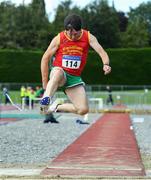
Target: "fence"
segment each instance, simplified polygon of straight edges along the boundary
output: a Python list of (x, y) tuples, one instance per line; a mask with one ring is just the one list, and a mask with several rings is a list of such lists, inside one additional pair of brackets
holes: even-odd
[[(114, 91), (121, 91), (136, 90), (143, 90), (147, 89), (149, 90), (151, 89), (151, 85), (110, 85), (110, 86), (113, 92)], [(21, 86), (25, 86), (26, 87), (30, 86), (34, 88), (37, 86), (41, 86), (41, 84), (39, 83), (0, 83), (0, 90), (4, 89), (3, 88), (3, 87), (7, 87), (10, 90), (19, 90)], [(89, 91), (104, 91), (106, 90), (106, 86), (108, 85), (86, 85), (86, 90)]]

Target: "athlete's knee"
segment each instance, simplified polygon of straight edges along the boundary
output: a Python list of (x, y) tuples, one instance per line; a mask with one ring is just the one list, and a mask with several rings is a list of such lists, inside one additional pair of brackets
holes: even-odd
[(50, 75), (50, 79), (52, 79), (57, 82), (60, 82), (64, 77), (63, 69), (62, 71), (60, 68), (57, 68), (53, 69), (53, 70)]
[(84, 115), (88, 113), (89, 112), (89, 108), (87, 107), (82, 107), (78, 109), (77, 112), (79, 115)]
[(63, 70), (60, 68), (54, 68), (52, 71), (52, 75), (59, 76), (63, 76), (64, 74)]

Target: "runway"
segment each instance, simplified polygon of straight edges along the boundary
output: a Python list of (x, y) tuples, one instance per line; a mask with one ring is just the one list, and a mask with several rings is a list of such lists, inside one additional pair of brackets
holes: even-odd
[(66, 176), (112, 176), (144, 176), (145, 174), (144, 168), (141, 159), (136, 140), (132, 128), (131, 130), (131, 125), (130, 118), (128, 113), (107, 113), (98, 119), (98, 121), (94, 124), (83, 134), (74, 142), (64, 150), (60, 155), (47, 165), (47, 167), (40, 173), (43, 175)]

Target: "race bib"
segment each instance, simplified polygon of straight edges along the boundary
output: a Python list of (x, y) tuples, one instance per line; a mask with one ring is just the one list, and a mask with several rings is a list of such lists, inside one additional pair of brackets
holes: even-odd
[(81, 61), (81, 56), (77, 56), (67, 55), (63, 55), (62, 63), (62, 67), (73, 69), (78, 69), (80, 67)]

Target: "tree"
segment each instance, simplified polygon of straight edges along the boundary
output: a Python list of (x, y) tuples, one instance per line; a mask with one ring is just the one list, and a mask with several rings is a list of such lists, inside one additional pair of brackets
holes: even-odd
[(151, 2), (148, 1), (147, 3), (143, 3), (139, 5), (136, 9), (131, 9), (131, 10), (128, 15), (129, 15), (129, 20), (130, 22), (134, 22), (135, 21), (137, 17), (141, 18), (146, 25), (146, 27), (149, 33), (149, 43), (151, 46)]
[(7, 2), (2, 2), (0, 5), (0, 48), (4, 48), (8, 47), (10, 48), (14, 48), (16, 44), (15, 43), (15, 30), (16, 32), (15, 23), (15, 16), (16, 12), (15, 9), (15, 5), (10, 3), (9, 1)]
[(125, 31), (122, 35), (122, 46), (125, 47), (145, 47), (149, 45), (149, 36), (147, 28), (147, 25), (145, 21), (143, 21), (143, 19), (139, 17), (135, 17), (135, 20), (130, 22), (129, 22), (126, 32)]
[(46, 15), (45, 4), (44, 0), (32, 0), (31, 6), (37, 16), (38, 15), (40, 17), (45, 19)]
[(119, 21), (119, 24), (120, 32), (125, 32), (128, 24), (128, 18), (129, 17), (125, 16), (125, 13), (121, 11), (119, 12), (117, 12), (118, 17)]
[(118, 47), (119, 45), (120, 40), (119, 35), (119, 20), (116, 12), (114, 8), (113, 7), (109, 7), (108, 2), (107, 0), (97, 0), (85, 7), (82, 11), (82, 16), (84, 20), (86, 28), (89, 29), (92, 34), (94, 34), (104, 47), (109, 47), (113, 48), (114, 47)]
[(44, 46), (49, 45), (45, 43), (48, 41), (49, 27), (49, 21), (46, 12), (45, 8), (45, 4), (44, 0), (32, 0), (32, 2), (29, 7), (31, 12), (31, 18), (29, 24), (31, 24), (31, 31), (32, 31), (31, 35), (32, 39), (31, 44), (32, 47), (41, 48), (46, 47)]
[(16, 6), (9, 1), (0, 3), (0, 48), (11, 48), (32, 49), (45, 49), (48, 45), (49, 40), (50, 42), (50, 35), (49, 30), (50, 24), (48, 20), (48, 18), (45, 11), (45, 7), (44, 0), (32, 0), (34, 1), (30, 4), (26, 6), (22, 4), (16, 7)]

